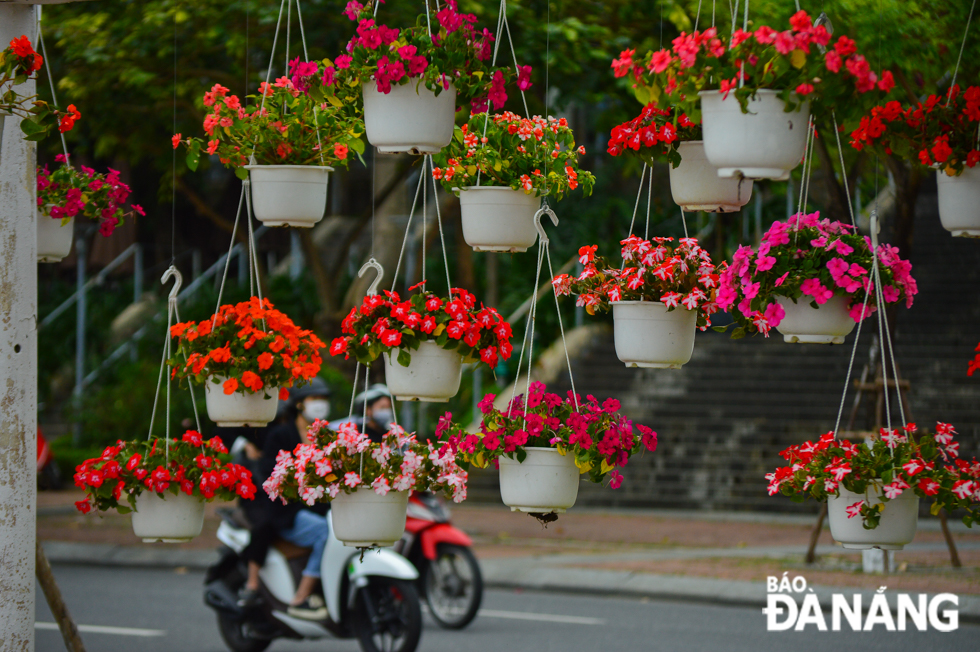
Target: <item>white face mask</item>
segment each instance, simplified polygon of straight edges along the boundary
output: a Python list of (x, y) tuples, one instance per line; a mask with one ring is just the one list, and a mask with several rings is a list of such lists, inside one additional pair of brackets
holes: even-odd
[(329, 401), (321, 399), (305, 399), (302, 415), (310, 424), (319, 419), (326, 419), (330, 410), (330, 405)]

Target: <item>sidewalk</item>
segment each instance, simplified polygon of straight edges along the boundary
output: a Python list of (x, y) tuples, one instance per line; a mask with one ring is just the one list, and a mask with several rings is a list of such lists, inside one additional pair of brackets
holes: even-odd
[[(936, 519), (922, 519), (914, 542), (895, 555), (896, 572), (886, 575), (861, 573), (860, 551), (846, 551), (835, 544), (826, 528), (819, 539), (817, 564), (808, 567), (802, 561), (815, 516), (759, 513), (704, 513), (657, 510), (628, 511), (576, 508), (545, 528), (528, 515), (512, 513), (501, 505), (452, 506), (453, 523), (471, 535), (488, 586), (537, 590), (549, 590), (760, 606), (766, 603), (766, 576), (803, 575), (823, 602), (834, 592), (866, 594), (865, 605), (880, 586), (888, 586), (888, 592), (931, 593), (951, 592), (960, 596), (961, 619), (980, 622), (980, 530), (969, 530), (960, 523), (951, 524), (964, 568), (953, 569)], [(204, 533), (192, 542), (179, 545), (141, 544), (131, 532), (128, 516), (81, 516), (68, 509), (78, 497), (75, 492), (39, 494), (38, 531), (51, 563), (203, 569), (216, 559), (216, 505), (208, 505)]]

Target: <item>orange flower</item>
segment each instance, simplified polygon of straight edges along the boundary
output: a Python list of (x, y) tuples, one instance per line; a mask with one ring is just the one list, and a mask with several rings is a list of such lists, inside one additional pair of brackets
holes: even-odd
[(224, 347), (217, 348), (210, 352), (210, 356), (212, 360), (218, 363), (228, 362), (231, 358), (231, 353), (227, 342)]
[(263, 382), (259, 376), (253, 372), (249, 371), (243, 372), (242, 382), (245, 386), (255, 392), (259, 391), (263, 386)]
[(277, 336), (273, 342), (269, 346), (270, 350), (276, 353), (280, 352), (285, 345), (285, 341), (282, 336)]
[(266, 352), (259, 355), (257, 359), (259, 371), (263, 371), (269, 369), (272, 365), (274, 361), (274, 358), (271, 353)]
[(288, 400), (289, 394), (289, 390), (285, 388), (281, 388), (279, 393), (279, 397), (278, 397), (280, 401), (284, 401)]
[(188, 328), (190, 324), (186, 323), (179, 323), (171, 326), (171, 337), (181, 337)]
[(238, 388), (239, 383), (237, 379), (233, 378), (228, 378), (223, 385), (224, 390), (224, 394), (229, 395), (235, 392)]

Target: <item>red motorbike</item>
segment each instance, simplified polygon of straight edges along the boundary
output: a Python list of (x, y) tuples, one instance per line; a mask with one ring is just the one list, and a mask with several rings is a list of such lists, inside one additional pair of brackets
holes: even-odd
[(409, 498), (405, 535), (395, 546), (395, 550), (412, 562), (419, 572), (418, 591), (425, 598), (432, 616), (440, 626), (450, 629), (465, 628), (477, 615), (483, 597), (483, 582), (479, 565), (470, 548), (472, 541), (468, 535), (451, 525), (449, 511), (442, 499), (432, 494), (413, 492)]

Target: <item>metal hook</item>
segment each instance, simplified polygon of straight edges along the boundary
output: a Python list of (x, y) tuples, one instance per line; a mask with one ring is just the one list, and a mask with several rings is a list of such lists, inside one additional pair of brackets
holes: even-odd
[(169, 301), (176, 302), (182, 285), (182, 276), (179, 270), (175, 266), (171, 265), (164, 273), (161, 279), (161, 284), (165, 284), (172, 276), (175, 280), (174, 284), (168, 296)]
[(546, 214), (549, 215), (554, 226), (558, 225), (559, 221), (557, 216), (549, 206), (546, 204), (536, 212), (533, 218), (535, 227), (539, 235), (540, 243), (542, 244), (546, 244), (550, 241), (541, 223), (541, 216)]
[(377, 288), (381, 281), (384, 273), (382, 265), (373, 257), (363, 264), (358, 273), (358, 278), (363, 277), (366, 272), (373, 268), (377, 271), (376, 277), (368, 288), (367, 296), (372, 296), (377, 295)]

